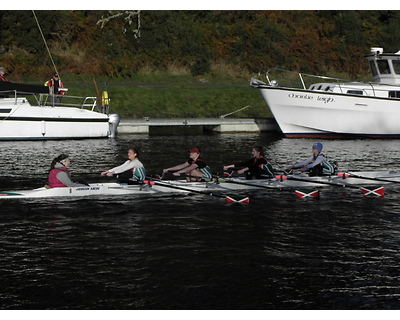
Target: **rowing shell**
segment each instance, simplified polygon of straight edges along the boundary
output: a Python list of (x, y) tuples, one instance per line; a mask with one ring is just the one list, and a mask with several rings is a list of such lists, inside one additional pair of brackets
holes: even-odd
[(368, 180), (351, 177), (344, 178), (336, 176), (310, 177), (305, 174), (291, 175), (292, 179), (285, 180), (281, 179), (246, 180), (242, 178), (218, 178), (210, 182), (188, 182), (180, 180), (155, 180), (155, 183), (151, 183), (139, 185), (130, 185), (115, 183), (97, 183), (82, 187), (49, 188), (43, 187), (31, 190), (5, 191), (0, 193), (0, 199), (21, 198), (42, 198), (65, 197), (78, 197), (108, 195), (123, 195), (169, 193), (183, 193), (198, 192), (206, 194), (213, 194), (214, 192), (224, 194), (231, 191), (236, 191), (254, 189), (262, 189), (269, 188), (273, 189), (319, 187), (323, 187), (328, 185), (347, 186), (355, 186), (387, 183), (381, 180), (385, 179), (393, 181), (400, 181), (400, 174), (390, 174), (387, 172), (380, 171), (378, 172), (352, 172), (356, 175), (373, 179), (379, 177), (379, 181)]
[(118, 195), (133, 194), (142, 192), (147, 193), (151, 190), (146, 190), (149, 186), (129, 185), (123, 185), (116, 183), (97, 183), (82, 187), (74, 187), (54, 188), (42, 187), (31, 190), (26, 190), (10, 191), (0, 192), (0, 199), (11, 198), (41, 198), (64, 197), (78, 197), (102, 195)]
[[(81, 187), (70, 187), (56, 188), (42, 187), (31, 190), (6, 191), (0, 192), (0, 199), (34, 198), (72, 197), (100, 196), (107, 195), (132, 195), (151, 194), (174, 193), (182, 193), (201, 192), (207, 194), (218, 191), (219, 192), (231, 191), (232, 189), (228, 187), (228, 183), (206, 182), (167, 181), (158, 181), (155, 183), (148, 183), (137, 185), (131, 185), (115, 183), (96, 183)], [(240, 186), (233, 189), (247, 189), (250, 187)]]

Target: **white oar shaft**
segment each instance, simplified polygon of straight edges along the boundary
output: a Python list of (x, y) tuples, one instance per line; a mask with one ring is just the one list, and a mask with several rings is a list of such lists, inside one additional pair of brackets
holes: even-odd
[(340, 174), (339, 172), (338, 176), (344, 178), (342, 179), (350, 178), (354, 178), (367, 180), (384, 182), (393, 183), (400, 183), (400, 181), (398, 180), (394, 180), (382, 178), (376, 177), (370, 177), (362, 176), (350, 173), (346, 173)]
[(180, 186), (170, 184), (159, 180), (155, 180), (150, 177), (145, 178), (149, 180), (155, 184), (163, 187), (175, 189), (189, 192), (212, 196), (223, 198), (227, 200), (229, 202), (248, 203), (248, 198), (246, 198), (239, 200), (235, 200), (231, 197), (225, 196), (219, 194), (215, 194), (211, 192), (208, 192)]

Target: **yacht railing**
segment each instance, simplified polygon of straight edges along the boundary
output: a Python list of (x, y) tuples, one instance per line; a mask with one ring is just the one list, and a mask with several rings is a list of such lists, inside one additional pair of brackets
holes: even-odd
[[(108, 114), (109, 110), (109, 105), (105, 106), (99, 106), (97, 97), (89, 97), (67, 96), (68, 95), (63, 96), (47, 94), (36, 94), (27, 92), (15, 91), (0, 91), (0, 98), (4, 98), (6, 97), (14, 99), (14, 104), (16, 105), (20, 103), (21, 99), (25, 99), (29, 101), (31, 105), (35, 105), (39, 107), (47, 106), (54, 107), (74, 107), (82, 109), (85, 109), (106, 114)], [(61, 100), (58, 104), (57, 99)], [(107, 100), (108, 104), (110, 99)]]
[[(272, 68), (265, 72), (265, 76), (270, 86), (274, 84), (275, 79), (272, 80), (270, 79), (272, 76), (281, 80), (283, 80), (283, 83), (289, 83), (289, 87), (299, 87), (305, 90), (312, 84), (316, 82), (314, 79), (310, 84), (308, 78), (317, 79), (321, 82), (334, 82), (340, 85), (344, 82), (351, 82), (346, 79), (334, 78), (323, 76), (312, 75), (304, 73), (295, 72), (277, 68)], [(281, 72), (283, 75), (278, 74)], [(282, 76), (286, 75), (288, 76)], [(298, 83), (297, 84), (292, 83)]]
[[(312, 75), (303, 73), (295, 72), (277, 68), (272, 68), (265, 72), (262, 70), (257, 74), (260, 76), (265, 73), (265, 78), (269, 86), (274, 86), (296, 88), (307, 90), (313, 90), (330, 91), (329, 86), (322, 87), (323, 89), (312, 87), (312, 85), (326, 83), (334, 83), (339, 88), (339, 92), (349, 94), (348, 90), (358, 91), (362, 91), (364, 95), (389, 98), (388, 91), (398, 91), (400, 96), (400, 85), (394, 85), (369, 82), (360, 82), (344, 79)], [(369, 90), (365, 87), (371, 88)]]

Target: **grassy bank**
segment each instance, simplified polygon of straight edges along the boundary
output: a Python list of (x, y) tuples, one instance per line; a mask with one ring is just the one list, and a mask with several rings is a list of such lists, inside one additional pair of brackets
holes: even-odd
[(153, 117), (151, 118), (206, 117), (218, 117), (236, 111), (251, 104), (253, 105), (242, 111), (236, 113), (231, 116), (240, 117), (267, 117), (269, 112), (262, 100), (260, 93), (248, 86), (237, 86), (207, 85), (201, 86), (165, 84), (163, 85), (153, 85), (109, 86), (107, 90), (112, 102), (112, 110), (118, 113), (123, 117), (130, 118)]
[[(150, 74), (142, 74), (133, 79), (95, 79), (100, 94), (106, 89), (110, 99), (111, 112), (120, 114), (121, 118), (139, 118), (148, 117), (152, 118), (203, 117), (219, 117), (249, 106), (243, 110), (233, 114), (228, 117), (272, 117), (270, 112), (258, 91), (248, 85), (250, 78), (245, 79), (216, 77), (208, 79), (196, 79), (189, 75)], [(68, 95), (81, 96), (97, 96), (93, 78), (69, 75), (62, 78), (65, 85), (69, 90)]]

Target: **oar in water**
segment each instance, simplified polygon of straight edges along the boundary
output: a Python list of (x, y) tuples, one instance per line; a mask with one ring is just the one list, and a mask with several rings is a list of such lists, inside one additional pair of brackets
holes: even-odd
[(338, 176), (344, 178), (342, 179), (351, 178), (364, 179), (366, 180), (377, 181), (393, 183), (400, 183), (400, 181), (398, 180), (394, 180), (383, 178), (375, 177), (371, 177), (361, 176), (356, 174), (350, 173), (339, 173)]
[(364, 195), (365, 196), (370, 194), (379, 196), (379, 197), (383, 198), (384, 196), (384, 189), (383, 187), (375, 188), (374, 190), (370, 190), (365, 187), (359, 187), (357, 186), (338, 183), (318, 180), (318, 181), (310, 179), (291, 176), (287, 176), (279, 175), (275, 177), (277, 178), (275, 179), (287, 180), (293, 180), (307, 182), (317, 184), (323, 184), (332, 186), (336, 186), (350, 188), (361, 190), (361, 191)]
[(225, 196), (217, 194), (213, 194), (212, 192), (208, 192), (180, 186), (170, 184), (170, 183), (163, 182), (160, 180), (155, 180), (150, 177), (146, 177), (147, 180), (144, 182), (151, 185), (157, 185), (168, 188), (185, 191), (195, 193), (212, 196), (223, 198), (229, 203), (244, 203), (248, 204), (249, 202), (249, 198), (247, 197), (239, 200), (235, 200), (235, 199), (229, 196)]

